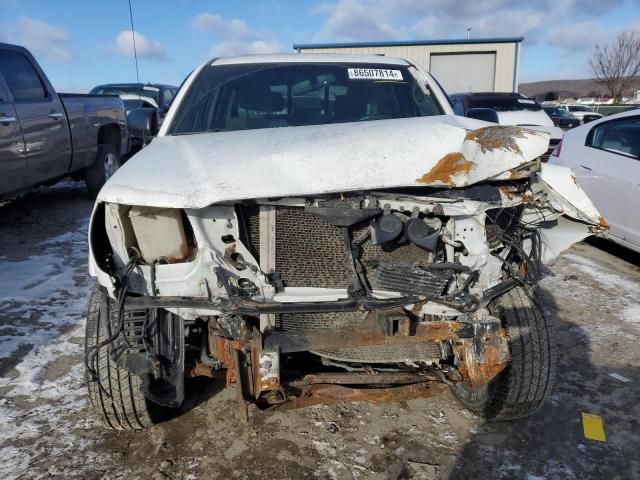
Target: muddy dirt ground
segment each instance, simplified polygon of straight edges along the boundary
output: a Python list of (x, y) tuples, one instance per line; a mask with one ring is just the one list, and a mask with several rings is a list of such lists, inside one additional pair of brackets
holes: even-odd
[[(86, 229), (91, 206), (80, 183), (65, 182), (0, 206), (0, 478), (165, 479), (429, 479), (640, 479), (640, 256), (603, 242), (580, 243), (564, 254), (541, 284), (546, 311), (555, 317), (558, 352), (558, 376), (555, 390), (541, 411), (531, 418), (511, 423), (488, 423), (462, 409), (449, 393), (431, 399), (381, 405), (350, 403), (267, 413), (251, 410), (248, 424), (239, 420), (233, 387), (225, 389), (215, 383), (201, 383), (186, 403), (184, 414), (141, 433), (119, 433), (105, 430), (90, 411), (83, 381), (82, 351), (84, 315), (92, 282), (86, 272)], [(580, 412), (602, 415), (605, 423), (606, 443), (584, 439)], [(624, 376), (628, 383), (611, 378), (611, 372)]]

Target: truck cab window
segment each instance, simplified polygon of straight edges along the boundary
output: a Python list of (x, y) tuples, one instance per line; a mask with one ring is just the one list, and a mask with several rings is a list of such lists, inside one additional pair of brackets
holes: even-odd
[(28, 100), (39, 100), (47, 97), (46, 90), (39, 76), (31, 64), (25, 56), (20, 53), (7, 50), (0, 50), (0, 72), (4, 76), (6, 83), (12, 94), (16, 102)]

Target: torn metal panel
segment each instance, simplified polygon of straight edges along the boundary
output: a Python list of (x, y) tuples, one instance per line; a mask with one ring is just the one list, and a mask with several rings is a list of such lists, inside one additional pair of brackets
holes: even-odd
[(508, 340), (504, 329), (499, 329), (495, 334), (484, 338), (476, 337), (472, 339), (465, 339), (458, 342), (454, 347), (459, 364), (458, 367), (463, 378), (467, 382), (473, 387), (477, 387), (486, 384), (503, 370), (508, 364), (511, 358)]
[(589, 198), (579, 185), (575, 176), (570, 168), (555, 165), (543, 164), (541, 171), (538, 176), (547, 187), (549, 194), (549, 198), (553, 207), (558, 211), (575, 219), (580, 220), (599, 227), (605, 230), (608, 228), (605, 220)]

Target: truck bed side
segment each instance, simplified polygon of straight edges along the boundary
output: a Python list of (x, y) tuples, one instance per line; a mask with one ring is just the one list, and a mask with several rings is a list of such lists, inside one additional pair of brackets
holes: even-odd
[(95, 159), (96, 152), (99, 144), (107, 143), (112, 144), (121, 155), (126, 154), (129, 146), (128, 135), (124, 106), (120, 98), (111, 96), (80, 94), (59, 94), (67, 115), (73, 148), (73, 158), (69, 171), (76, 171), (91, 165)]

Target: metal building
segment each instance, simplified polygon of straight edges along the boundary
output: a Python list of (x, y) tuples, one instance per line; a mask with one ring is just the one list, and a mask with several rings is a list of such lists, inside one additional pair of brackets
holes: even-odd
[(321, 53), (380, 54), (405, 58), (426, 68), (443, 86), (448, 93), (476, 92), (517, 92), (521, 46), (524, 36), (511, 38), (476, 38), (468, 39), (365, 42), (313, 44), (294, 44), (292, 48), (302, 53)]

